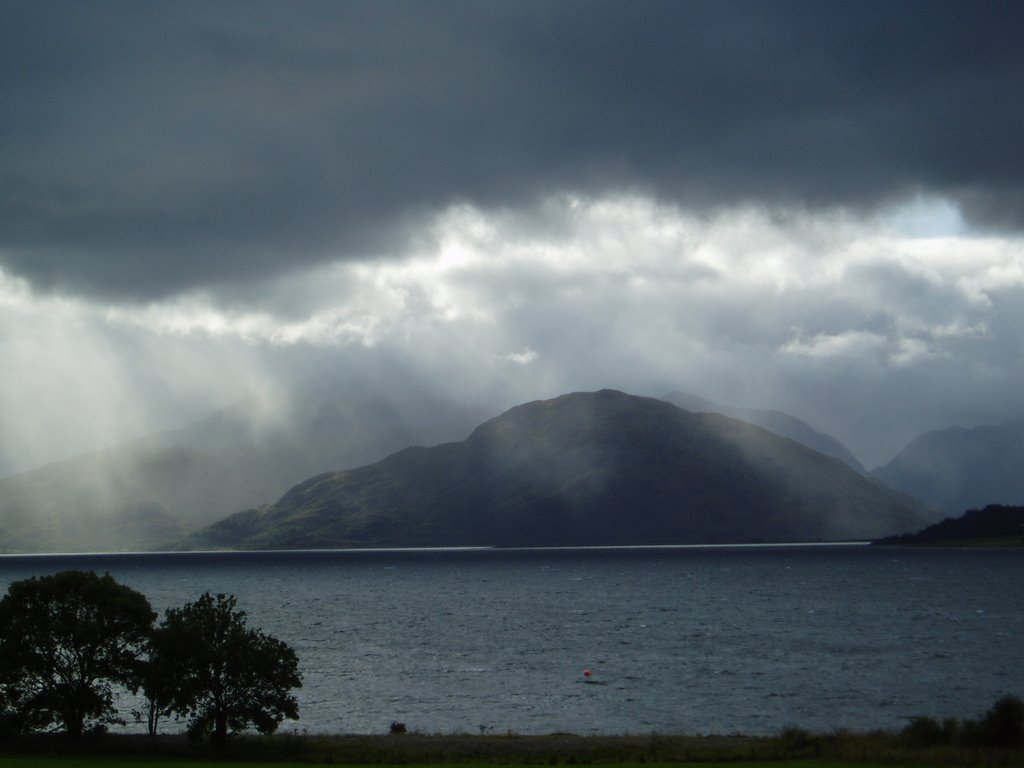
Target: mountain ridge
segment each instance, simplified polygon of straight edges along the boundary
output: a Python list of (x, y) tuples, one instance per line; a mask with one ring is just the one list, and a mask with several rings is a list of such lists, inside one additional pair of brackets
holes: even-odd
[(819, 432), (800, 419), (782, 411), (745, 408), (724, 405), (683, 391), (675, 390), (661, 398), (685, 410), (693, 412), (706, 412), (717, 413), (754, 424), (777, 434), (794, 440), (820, 453), (838, 458), (843, 461), (860, 474), (867, 474), (866, 469), (850, 450), (837, 439), (827, 434)]
[(991, 504), (1017, 505), (1024, 504), (1024, 474), (1019, 470), (1024, 464), (1024, 420), (970, 428), (952, 427), (923, 434), (913, 440), (887, 464), (873, 471), (871, 476), (891, 487), (920, 499), (925, 503), (950, 515), (957, 515), (968, 509), (979, 509)]
[(600, 544), (729, 543), (770, 540), (874, 538), (873, 531), (903, 532), (930, 519), (924, 507), (859, 475), (845, 464), (759, 427), (717, 414), (693, 414), (665, 401), (603, 390), (593, 393), (575, 393), (519, 405), (479, 425), (465, 441), (399, 451), (374, 464), (315, 476), (291, 488), (276, 504), (236, 514), (183, 541), (184, 547), (290, 548), (372, 546), (548, 546)]

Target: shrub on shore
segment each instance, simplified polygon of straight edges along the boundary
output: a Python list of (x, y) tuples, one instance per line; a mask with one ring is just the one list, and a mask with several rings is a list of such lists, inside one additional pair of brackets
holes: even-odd
[(956, 745), (971, 747), (1015, 748), (1024, 746), (1024, 701), (1014, 695), (1007, 695), (999, 699), (980, 719), (959, 721), (950, 717), (940, 722), (932, 717), (915, 717), (901, 730), (901, 736), (907, 745), (916, 748)]

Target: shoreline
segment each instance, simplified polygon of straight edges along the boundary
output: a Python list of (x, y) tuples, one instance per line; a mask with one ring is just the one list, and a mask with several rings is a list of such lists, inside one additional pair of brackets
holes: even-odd
[(70, 552), (0, 552), (0, 562), (33, 562), (62, 559), (75, 560), (102, 559), (148, 560), (229, 557), (243, 559), (310, 557), (314, 558), (392, 556), (438, 556), (528, 554), (646, 553), (704, 551), (758, 551), (796, 549), (802, 550), (815, 549), (866, 548), (874, 543), (868, 540), (844, 541), (809, 541), (684, 544), (591, 545), (571, 546), (509, 547), (485, 546), (426, 547), (372, 547), (281, 549), (226, 549)]

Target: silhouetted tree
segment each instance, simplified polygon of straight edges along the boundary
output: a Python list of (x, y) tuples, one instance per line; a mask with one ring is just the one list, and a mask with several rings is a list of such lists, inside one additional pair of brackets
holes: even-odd
[(26, 728), (27, 724), (19, 711), (16, 698), (17, 692), (10, 679), (0, 681), (0, 739), (21, 734)]
[(246, 626), (246, 613), (236, 609), (236, 597), (205, 593), (196, 601), (168, 611), (164, 620), (154, 633), (150, 663), (154, 673), (151, 679), (162, 687), (148, 692), (159, 714), (172, 710), (188, 716), (190, 731), (195, 734), (211, 733), (214, 743), (223, 744), (230, 733), (254, 726), (262, 733), (272, 733), (284, 718), (298, 718), (298, 704), (289, 691), (301, 686), (297, 655), (286, 643)]
[(20, 730), (35, 730), (59, 724), (73, 737), (81, 736), (85, 727), (117, 722), (113, 701), (113, 686), (120, 685), (132, 689), (137, 685), (138, 656), (156, 616), (145, 596), (117, 582), (108, 574), (101, 577), (88, 571), (69, 571), (12, 583), (0, 603), (0, 699)]
[(1024, 702), (1018, 697), (1011, 695), (1006, 695), (999, 699), (987, 713), (978, 721), (975, 733), (979, 740), (986, 744), (1003, 747), (1015, 747), (1024, 745)]
[(175, 698), (177, 694), (176, 676), (179, 672), (182, 662), (174, 657), (175, 649), (164, 647), (169, 639), (168, 634), (160, 629), (155, 629), (147, 646), (147, 658), (139, 667), (139, 685), (145, 698), (145, 709), (141, 712), (135, 711), (136, 718), (141, 720), (144, 715), (149, 735), (154, 737), (157, 733), (161, 719), (175, 714)]

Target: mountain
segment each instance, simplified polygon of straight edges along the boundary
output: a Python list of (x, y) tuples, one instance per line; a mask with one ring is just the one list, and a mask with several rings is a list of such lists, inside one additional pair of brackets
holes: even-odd
[(143, 448), (124, 446), (61, 462), (0, 480), (0, 552), (63, 552), (144, 549), (185, 534), (190, 529), (221, 514), (226, 505), (260, 492), (269, 493), (274, 489), (268, 484), (253, 484), (252, 478), (236, 476), (210, 457), (180, 447), (148, 445)]
[(717, 413), (754, 424), (781, 436), (789, 438), (820, 453), (840, 459), (857, 472), (865, 475), (866, 470), (851, 452), (836, 438), (816, 431), (800, 419), (779, 411), (768, 410), (746, 409), (722, 405), (695, 395), (675, 390), (662, 398), (685, 410), (700, 413)]
[(326, 385), (295, 390), (288, 406), (274, 411), (273, 417), (253, 403), (241, 403), (186, 427), (56, 463), (0, 480), (0, 552), (151, 550), (241, 509), (273, 501), (300, 480), (325, 470), (370, 463), (411, 444), (430, 444), (466, 436), (482, 417), (478, 411), (437, 400), (392, 398), (364, 391), (336, 390)]
[(541, 546), (780, 541), (873, 538), (918, 528), (929, 522), (928, 510), (856, 473), (845, 464), (754, 425), (717, 414), (686, 412), (667, 402), (606, 390), (594, 393), (577, 393), (518, 406), (476, 428), (467, 440), (426, 448), (408, 448), (376, 463), (351, 470), (318, 475), (292, 488), (275, 504), (238, 513), (183, 541), (182, 547), (285, 548), (384, 546)]
[(968, 509), (978, 509), (990, 504), (1024, 505), (1024, 420), (998, 425), (968, 429), (957, 427), (927, 433), (915, 439), (888, 464), (872, 472), (872, 476), (893, 488), (908, 494), (949, 515), (957, 515)]
[(989, 505), (983, 509), (970, 510), (956, 518), (947, 518), (916, 533), (888, 537), (873, 543), (887, 545), (937, 545), (994, 544), (1024, 546), (1024, 507), (1018, 506)]

